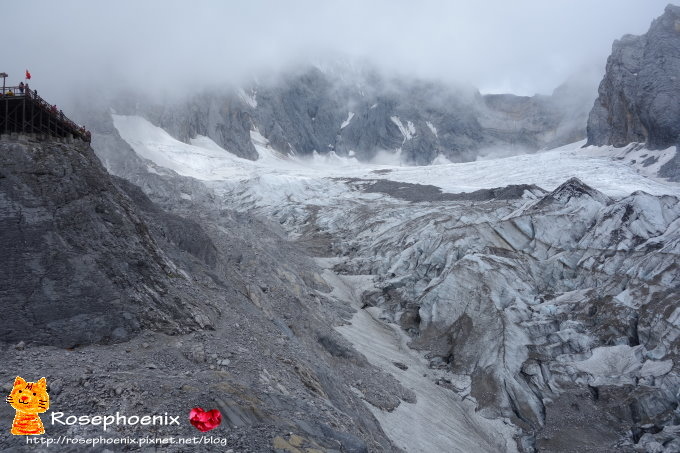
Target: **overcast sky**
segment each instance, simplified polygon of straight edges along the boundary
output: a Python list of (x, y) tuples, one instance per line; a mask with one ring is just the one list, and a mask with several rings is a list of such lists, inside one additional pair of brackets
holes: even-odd
[[(61, 98), (64, 93), (55, 93), (57, 86), (125, 81), (142, 86), (165, 86), (190, 81), (198, 84), (236, 81), (262, 71), (273, 72), (292, 63), (338, 53), (365, 58), (387, 71), (455, 82), (469, 82), (486, 92), (548, 93), (573, 73), (595, 64), (602, 72), (613, 41), (626, 33), (644, 34), (653, 19), (661, 15), (668, 0), (489, 0), (451, 1), (360, 0), (326, 1), (319, 0), (159, 1), (24, 0), (3, 11), (3, 46), (0, 71), (11, 73), (8, 82), (17, 83), (27, 67), (33, 74), (32, 87)], [(7, 15), (15, 15), (17, 20), (7, 20)]]

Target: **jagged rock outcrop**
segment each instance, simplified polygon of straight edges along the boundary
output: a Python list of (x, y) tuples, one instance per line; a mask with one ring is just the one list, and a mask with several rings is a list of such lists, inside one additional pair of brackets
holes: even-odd
[(589, 145), (610, 145), (621, 147), (633, 142), (645, 143), (652, 149), (663, 149), (680, 144), (680, 6), (668, 5), (663, 15), (653, 21), (648, 32), (640, 36), (627, 35), (613, 43), (612, 53), (607, 62), (606, 73), (599, 87), (599, 95), (589, 116), (587, 129)]

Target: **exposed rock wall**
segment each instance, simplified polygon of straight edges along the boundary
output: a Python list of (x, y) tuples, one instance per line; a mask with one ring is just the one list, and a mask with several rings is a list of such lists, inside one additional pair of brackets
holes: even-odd
[(600, 85), (598, 97), (588, 119), (588, 144), (624, 146), (632, 142), (643, 142), (653, 149), (662, 149), (677, 145), (680, 138), (680, 6), (668, 5), (663, 15), (654, 20), (648, 32), (640, 36), (627, 35), (614, 43), (611, 55), (608, 59), (605, 76)]

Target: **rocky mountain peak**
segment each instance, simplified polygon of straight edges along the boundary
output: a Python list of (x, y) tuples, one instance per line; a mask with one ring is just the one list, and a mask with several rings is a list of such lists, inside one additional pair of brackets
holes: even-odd
[(579, 203), (587, 201), (591, 201), (604, 206), (611, 202), (610, 198), (601, 192), (589, 186), (576, 177), (572, 177), (563, 183), (550, 193), (541, 199), (534, 207), (536, 209), (542, 209), (548, 206), (562, 205), (566, 205), (575, 200)]
[(680, 49), (680, 7), (668, 4), (663, 15), (653, 21), (648, 32), (640, 36), (627, 35), (614, 42), (611, 55), (607, 62), (605, 75), (599, 87), (599, 95), (590, 114), (587, 128), (589, 145), (610, 145), (621, 147), (633, 142), (643, 142), (653, 149), (662, 149), (677, 145), (680, 140)]

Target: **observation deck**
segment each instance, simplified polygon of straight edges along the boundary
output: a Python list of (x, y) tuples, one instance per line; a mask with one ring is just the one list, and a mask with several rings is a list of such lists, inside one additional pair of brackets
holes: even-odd
[(67, 138), (71, 137), (82, 140), (88, 143), (91, 142), (91, 135), (89, 131), (69, 119), (55, 106), (51, 105), (38, 95), (36, 91), (20, 86), (0, 87), (0, 135), (13, 133), (50, 135), (54, 137)]

